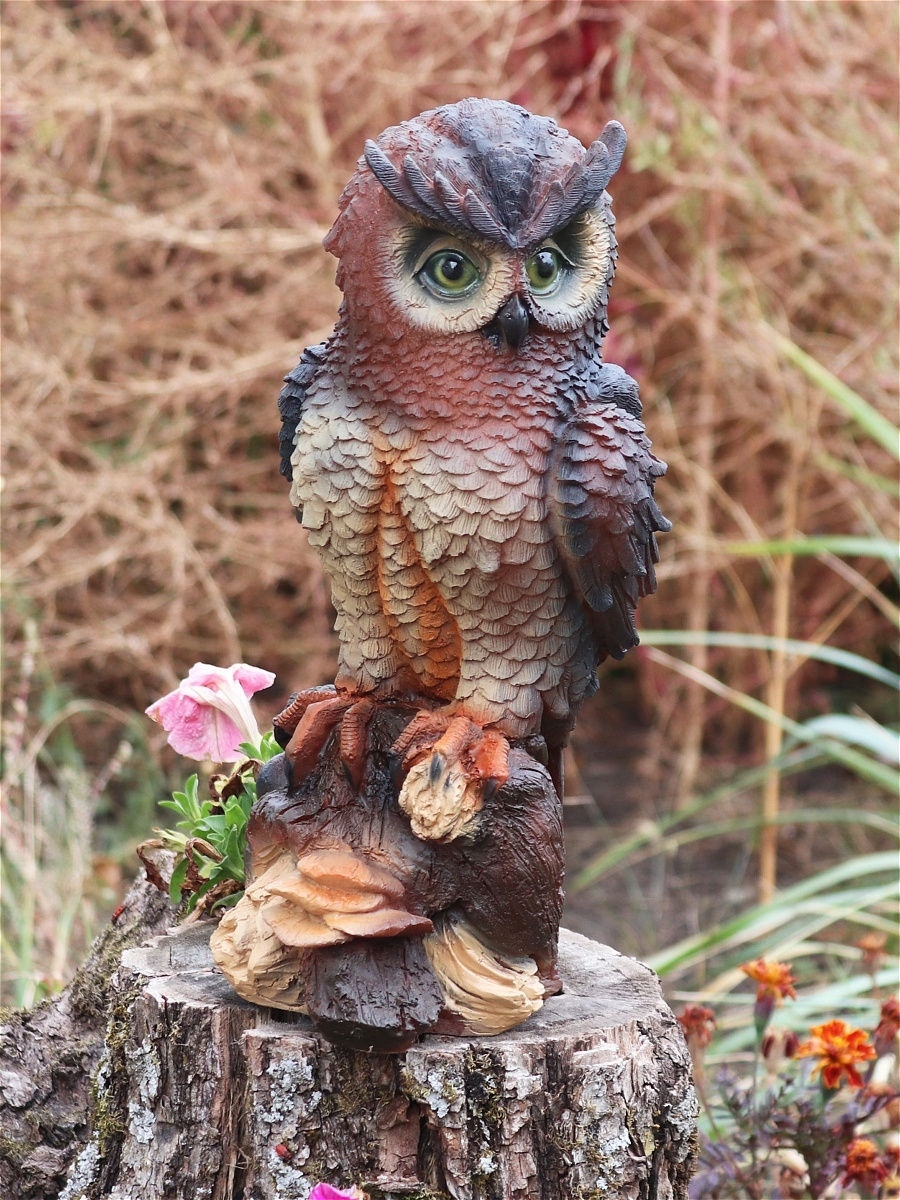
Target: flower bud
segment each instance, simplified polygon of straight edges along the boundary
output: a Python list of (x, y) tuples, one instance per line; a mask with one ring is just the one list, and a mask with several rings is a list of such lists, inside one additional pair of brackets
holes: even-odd
[(767, 1073), (773, 1077), (777, 1075), (786, 1061), (794, 1057), (799, 1046), (799, 1037), (794, 1031), (774, 1027), (767, 1030), (762, 1038), (761, 1047), (761, 1053)]

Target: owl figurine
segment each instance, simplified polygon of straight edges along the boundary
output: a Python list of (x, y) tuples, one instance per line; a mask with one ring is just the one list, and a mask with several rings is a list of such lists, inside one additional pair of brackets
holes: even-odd
[(417, 837), (447, 842), (465, 834), (485, 802), (508, 778), (511, 743), (543, 759), (561, 796), (561, 753), (582, 701), (597, 689), (596, 667), (608, 656), (619, 658), (638, 641), (633, 617), (640, 597), (655, 590), (656, 533), (670, 528), (654, 500), (654, 483), (666, 468), (650, 451), (635, 380), (600, 357), (617, 251), (607, 185), (623, 159), (625, 131), (613, 121), (588, 149), (550, 119), (498, 100), (469, 99), (423, 113), (367, 142), (324, 246), (337, 257), (343, 300), (336, 329), (326, 342), (306, 350), (280, 393), (282, 471), (291, 482), (291, 502), (330, 579), (340, 647), (336, 684), (300, 693), (275, 721), (294, 782), (310, 770), (329, 735), (336, 730), (348, 777), (359, 782), (365, 769), (367, 724), (378, 705), (413, 702), (417, 712), (394, 744), (401, 804)]

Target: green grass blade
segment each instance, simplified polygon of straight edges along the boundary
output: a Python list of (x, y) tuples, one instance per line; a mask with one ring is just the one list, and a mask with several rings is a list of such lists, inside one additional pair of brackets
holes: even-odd
[[(713, 929), (687, 938), (647, 959), (648, 964), (662, 975), (677, 974), (716, 954), (743, 947), (765, 933), (776, 933), (781, 940), (809, 936), (839, 919), (881, 902), (898, 892), (897, 855), (891, 851), (859, 856), (830, 868), (785, 889), (773, 901), (756, 906)], [(873, 881), (862, 887), (841, 887), (851, 881), (856, 884), (868, 877)], [(814, 899), (817, 903), (812, 917), (806, 916)], [(880, 878), (889, 875), (887, 884)]]
[(634, 848), (627, 858), (608, 865), (604, 873), (609, 874), (618, 868), (631, 867), (649, 857), (664, 853), (674, 852), (692, 844), (749, 831), (757, 831), (765, 825), (782, 827), (820, 825), (847, 825), (857, 829), (868, 828), (879, 833), (897, 837), (900, 833), (896, 822), (876, 813), (867, 813), (858, 809), (830, 809), (826, 811), (816, 809), (784, 811), (769, 819), (764, 819), (759, 813), (708, 823), (693, 829), (682, 830), (657, 837), (648, 837), (645, 845)]
[(729, 541), (720, 543), (718, 548), (729, 554), (743, 557), (790, 556), (813, 556), (828, 553), (838, 556), (879, 558), (893, 564), (900, 560), (900, 549), (897, 542), (887, 538), (846, 535), (822, 535), (755, 541)]
[(873, 720), (849, 714), (831, 713), (809, 719), (803, 723), (804, 729), (815, 737), (833, 737), (844, 744), (858, 746), (883, 762), (900, 765), (900, 739), (895, 731)]
[(898, 481), (868, 469), (824, 453), (815, 455), (816, 462), (825, 469), (839, 475), (864, 488), (872, 489), (896, 498), (898, 492)]
[(736, 632), (725, 632), (642, 629), (640, 635), (642, 644), (659, 646), (672, 645), (698, 645), (785, 652), (789, 655), (826, 662), (875, 680), (895, 689), (900, 689), (900, 675), (881, 666), (860, 655), (831, 646), (802, 640)]
[(900, 430), (887, 419), (854, 390), (845, 384), (820, 363), (797, 345), (765, 322), (760, 322), (760, 328), (765, 337), (777, 346), (788, 360), (800, 369), (813, 382), (867, 434), (875, 441), (896, 458), (900, 458)]
[(867, 780), (896, 795), (900, 789), (900, 777), (896, 770), (828, 737), (820, 737), (800, 723), (793, 720), (760, 701), (725, 684), (706, 672), (660, 650), (649, 647), (647, 653), (655, 661), (674, 670), (762, 720), (778, 725), (787, 733), (801, 742), (812, 743), (830, 758)]
[(618, 868), (644, 847), (654, 846), (673, 828), (684, 825), (718, 802), (758, 786), (775, 769), (784, 777), (820, 764), (826, 758), (813, 746), (802, 746), (759, 765), (743, 770), (731, 779), (705, 793), (684, 808), (660, 818), (649, 827), (645, 826), (630, 836), (617, 839), (613, 845), (593, 858), (567, 881), (566, 889), (570, 894), (583, 890), (605, 874)]
[(752, 909), (737, 919), (648, 957), (645, 962), (665, 978), (676, 976), (724, 954), (734, 955), (739, 951), (741, 959), (764, 957), (791, 958), (793, 951), (792, 946), (822, 932), (840, 922), (854, 922), (867, 925), (864, 910), (869, 906), (898, 897), (898, 882), (892, 880), (877, 886), (856, 889), (846, 894), (822, 896), (818, 904), (796, 901), (788, 918), (781, 904), (772, 909)]

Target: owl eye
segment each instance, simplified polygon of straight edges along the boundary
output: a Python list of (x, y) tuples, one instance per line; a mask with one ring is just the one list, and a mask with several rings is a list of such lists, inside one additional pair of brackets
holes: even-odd
[(527, 261), (525, 265), (526, 275), (534, 294), (547, 295), (556, 289), (567, 262), (566, 258), (556, 246), (546, 245), (537, 250)]
[(425, 288), (437, 297), (454, 298), (468, 294), (476, 288), (482, 279), (481, 273), (476, 265), (461, 251), (454, 249), (442, 249), (430, 255), (415, 276)]

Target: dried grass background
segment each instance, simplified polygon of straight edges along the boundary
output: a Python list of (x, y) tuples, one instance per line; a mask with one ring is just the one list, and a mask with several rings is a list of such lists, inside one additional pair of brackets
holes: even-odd
[[(507, 2), (46, 2), (12, 2), (3, 5), (3, 397), (6, 680), (15, 693), (27, 628), (35, 629), (42, 660), (76, 694), (139, 710), (172, 685), (196, 659), (222, 663), (244, 659), (277, 671), (282, 692), (330, 678), (332, 649), (326, 587), (293, 519), (277, 468), (275, 395), (302, 348), (329, 333), (340, 300), (321, 241), (365, 138), (425, 108), (473, 94), (516, 99), (590, 141), (610, 116), (623, 120), (631, 138), (625, 166), (612, 185), (622, 252), (607, 356), (639, 376), (656, 449), (671, 465), (659, 495), (677, 530), (664, 541), (659, 597), (642, 612), (644, 625), (788, 633), (882, 657), (891, 639), (880, 596), (887, 572), (878, 561), (744, 560), (728, 554), (727, 541), (894, 528), (894, 500), (833, 468), (833, 459), (882, 473), (887, 463), (760, 334), (761, 320), (781, 330), (891, 417), (896, 383), (896, 7), (893, 3)], [(639, 655), (633, 657), (662, 743), (675, 744), (690, 776), (705, 744), (738, 753), (748, 725)], [(772, 664), (766, 656), (697, 650), (695, 659), (747, 691), (766, 687)], [(821, 672), (788, 678), (795, 712), (816, 707)]]

